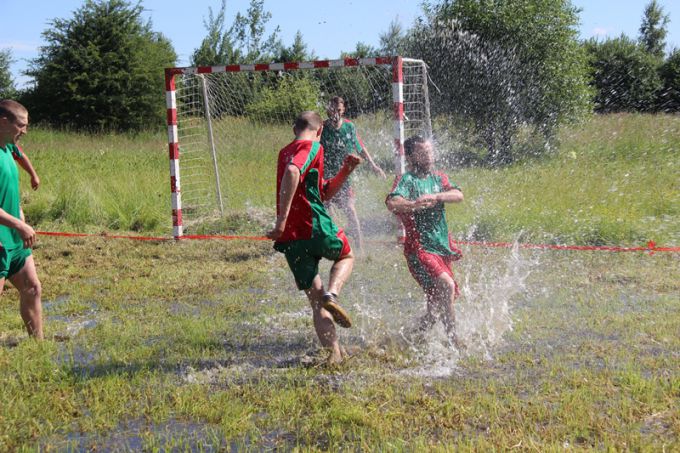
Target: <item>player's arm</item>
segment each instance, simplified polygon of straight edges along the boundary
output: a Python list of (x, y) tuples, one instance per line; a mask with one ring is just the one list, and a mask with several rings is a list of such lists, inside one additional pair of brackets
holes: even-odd
[(278, 213), (274, 228), (269, 232), (267, 233), (267, 237), (275, 240), (279, 238), (285, 229), (286, 224), (296, 189), (300, 181), (300, 169), (294, 165), (290, 164), (287, 167), (282, 177), (279, 195), (279, 200)]
[(437, 201), (444, 203), (454, 203), (461, 202), (465, 199), (461, 190), (456, 188), (452, 188), (448, 190), (435, 195)]
[(463, 201), (463, 193), (459, 189), (451, 187), (443, 192), (435, 194), (426, 194), (417, 198), (414, 202), (417, 209), (423, 209), (436, 206), (439, 203), (454, 203)]
[(415, 200), (409, 200), (400, 195), (392, 195), (387, 198), (385, 203), (389, 211), (396, 214), (406, 213), (410, 213), (418, 210), (418, 205)]
[(33, 190), (37, 190), (40, 184), (40, 179), (31, 162), (26, 153), (21, 149), (21, 157), (18, 157), (16, 161), (18, 165), (26, 171), (30, 175), (31, 179), (31, 186)]
[(375, 163), (363, 142), (359, 136), (358, 132), (354, 128), (354, 133), (355, 145), (361, 157), (365, 159), (369, 164), (372, 170), (378, 175), (384, 179), (386, 179), (386, 176), (383, 170)]
[(382, 169), (375, 163), (365, 147), (364, 146), (361, 153), (360, 153), (362, 157), (366, 159), (370, 166), (373, 171), (382, 178), (386, 180), (386, 175)]
[(343, 161), (343, 165), (336, 175), (332, 178), (328, 180), (324, 180), (322, 187), (322, 198), (325, 200), (330, 200), (335, 196), (349, 176), (362, 161), (360, 157), (352, 154), (348, 154)]
[(0, 209), (0, 224), (16, 230), (19, 234), (23, 241), (25, 249), (32, 247), (36, 239), (36, 234), (32, 227), (21, 220), (13, 216), (2, 209)]

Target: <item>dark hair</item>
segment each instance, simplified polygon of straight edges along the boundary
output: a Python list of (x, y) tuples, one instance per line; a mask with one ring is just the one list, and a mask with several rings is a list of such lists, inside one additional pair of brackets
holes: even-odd
[(407, 139), (404, 143), (404, 152), (407, 157), (410, 157), (414, 151), (416, 146), (427, 142), (428, 139), (420, 135), (416, 135)]
[(312, 130), (316, 131), (321, 126), (323, 121), (318, 113), (314, 111), (304, 111), (297, 117), (294, 123), (294, 131), (301, 132), (305, 130)]
[(339, 96), (335, 96), (331, 98), (329, 102), (329, 107), (331, 106), (336, 107), (340, 104), (346, 105), (345, 104), (345, 102), (343, 98)]
[(10, 121), (15, 121), (17, 116), (22, 113), (28, 113), (27, 109), (23, 105), (16, 101), (8, 99), (0, 100), (0, 117), (7, 117)]

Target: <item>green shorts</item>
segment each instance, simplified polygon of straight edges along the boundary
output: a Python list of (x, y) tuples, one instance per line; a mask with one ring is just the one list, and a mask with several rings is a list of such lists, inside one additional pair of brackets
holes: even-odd
[(11, 249), (7, 249), (0, 247), (0, 278), (10, 278), (17, 273), (24, 267), (26, 259), (32, 254), (31, 248), (27, 249), (22, 247)]
[(277, 251), (284, 253), (289, 266), (293, 274), (298, 289), (303, 290), (311, 288), (314, 279), (318, 273), (318, 265), (321, 258), (324, 258), (335, 261), (349, 254), (351, 250), (349, 243), (343, 231), (340, 229), (336, 236), (326, 236), (322, 238), (317, 238), (305, 240), (298, 240), (273, 244)]

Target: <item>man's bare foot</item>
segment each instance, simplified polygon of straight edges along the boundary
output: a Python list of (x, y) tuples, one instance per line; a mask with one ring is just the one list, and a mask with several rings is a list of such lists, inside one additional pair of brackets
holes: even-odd
[(347, 353), (344, 347), (338, 346), (338, 347), (331, 349), (330, 353), (327, 360), (327, 365), (332, 367), (338, 365), (342, 363), (344, 359), (348, 357)]

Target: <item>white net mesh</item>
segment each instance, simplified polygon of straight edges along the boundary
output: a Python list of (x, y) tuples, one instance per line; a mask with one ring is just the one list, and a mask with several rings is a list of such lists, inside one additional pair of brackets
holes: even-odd
[[(270, 71), (215, 72), (202, 74), (189, 71), (175, 77), (176, 92), (181, 198), (184, 234), (198, 234), (261, 231), (260, 220), (271, 219), (269, 210), (274, 208), (276, 159), (279, 150), (292, 140), (292, 122), (302, 110), (316, 110), (324, 117), (329, 98), (340, 95), (345, 101), (347, 118), (355, 123), (362, 139), (376, 162), (387, 171), (394, 169), (394, 104), (391, 65), (360, 66)], [(404, 59), (403, 68), (404, 137), (414, 134), (430, 135), (431, 131), (427, 93), (427, 77), (424, 64), (420, 61)], [(245, 184), (243, 178), (253, 178)]]

